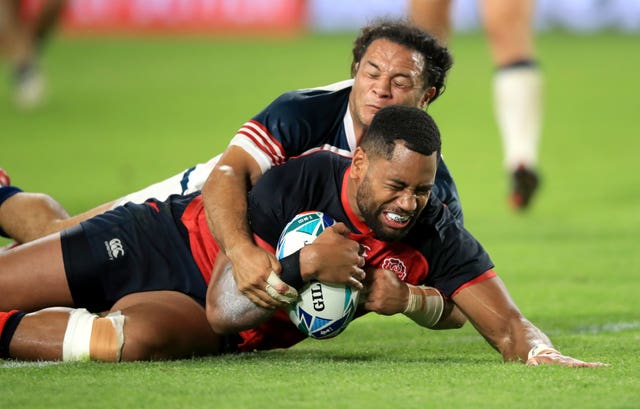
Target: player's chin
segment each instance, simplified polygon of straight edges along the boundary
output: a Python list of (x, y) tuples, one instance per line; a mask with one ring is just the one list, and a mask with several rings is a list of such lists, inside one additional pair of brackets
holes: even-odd
[(362, 109), (362, 114), (363, 122), (365, 122), (369, 125), (370, 125), (372, 120), (375, 115), (375, 114), (382, 108), (377, 106), (371, 105), (367, 105)]

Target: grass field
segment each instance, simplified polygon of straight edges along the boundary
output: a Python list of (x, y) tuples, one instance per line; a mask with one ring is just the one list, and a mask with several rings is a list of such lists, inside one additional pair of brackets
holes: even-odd
[[(354, 322), (344, 334), (330, 341), (306, 341), (289, 350), (162, 363), (34, 365), (0, 360), (0, 408), (431, 408), (640, 408), (640, 131), (638, 124), (640, 56), (637, 37), (608, 34), (578, 37), (557, 33), (540, 36), (539, 51), (546, 77), (545, 120), (542, 154), (543, 189), (531, 212), (524, 215), (511, 213), (506, 204), (506, 179), (501, 166), (501, 146), (492, 115), (490, 84), (492, 69), (482, 36), (457, 36), (452, 44), (456, 62), (443, 97), (430, 108), (443, 133), (444, 153), (460, 189), (468, 227), (490, 252), (499, 272), (524, 314), (550, 335), (558, 348), (572, 356), (611, 363), (611, 367), (591, 370), (506, 364), (470, 326), (457, 331), (437, 332), (423, 330), (404, 318), (368, 316)], [(49, 102), (37, 112), (21, 113), (9, 105), (7, 83), (0, 82), (0, 164), (24, 190), (49, 192), (75, 213), (155, 182), (220, 152), (239, 126), (280, 93), (290, 89), (327, 84), (347, 77), (353, 34), (282, 39), (101, 39), (58, 38), (50, 45), (44, 63), (51, 82)]]

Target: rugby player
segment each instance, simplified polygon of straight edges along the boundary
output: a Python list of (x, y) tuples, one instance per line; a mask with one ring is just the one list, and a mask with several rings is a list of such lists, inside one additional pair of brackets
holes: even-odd
[[(317, 240), (287, 258), (283, 277), (299, 277), (301, 282), (317, 279), (362, 287), (365, 263), (369, 270), (362, 313), (371, 311), (387, 315), (402, 313), (427, 328), (449, 318), (443, 296), (458, 307), (506, 361), (520, 361), (532, 365), (544, 363), (589, 367), (603, 365), (597, 362), (584, 362), (559, 353), (548, 338), (522, 315), (497, 276), (487, 253), (436, 197), (431, 198), (440, 156), (440, 134), (432, 118), (420, 108), (397, 105), (383, 108), (376, 115), (351, 160), (330, 151), (304, 155), (266, 173), (248, 195), (249, 217), (258, 243), (271, 252), (287, 222), (299, 212), (312, 209), (325, 212), (341, 223), (324, 231)], [(220, 249), (207, 225), (202, 195), (173, 196), (164, 202), (152, 199), (143, 204), (130, 203), (89, 220), (79, 226), (0, 254), (0, 311), (12, 309), (30, 310), (61, 304), (68, 309), (45, 309), (30, 314), (14, 310), (0, 314), (0, 352), (4, 358), (77, 360), (87, 358), (106, 361), (166, 358), (229, 351), (245, 351), (289, 347), (304, 337), (280, 310), (261, 309), (238, 292), (234, 282), (228, 268), (212, 280), (211, 273)], [(239, 331), (224, 337), (202, 323), (209, 320), (215, 328), (220, 318), (220, 307), (243, 313), (235, 324)], [(385, 259), (396, 258), (404, 268), (385, 269)], [(344, 270), (334, 269), (336, 259), (352, 267)], [(341, 235), (349, 230), (359, 246)], [(83, 308), (105, 312), (99, 319)], [(247, 306), (262, 314), (257, 320)], [(242, 332), (244, 325), (258, 325)], [(360, 256), (360, 245), (368, 250)]]

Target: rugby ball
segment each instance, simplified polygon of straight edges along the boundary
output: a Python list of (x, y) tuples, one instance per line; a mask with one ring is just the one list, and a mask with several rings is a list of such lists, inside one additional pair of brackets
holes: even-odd
[[(318, 339), (324, 339), (333, 337), (341, 333), (348, 325), (353, 318), (358, 304), (358, 291), (349, 286), (332, 284), (316, 281), (311, 281), (302, 288), (298, 301), (288, 306), (287, 310), (291, 321), (297, 328), (308, 336)], [(334, 224), (335, 220), (321, 212), (314, 211), (297, 214), (287, 225), (280, 236), (276, 250), (277, 258), (283, 258), (311, 243), (328, 227)]]

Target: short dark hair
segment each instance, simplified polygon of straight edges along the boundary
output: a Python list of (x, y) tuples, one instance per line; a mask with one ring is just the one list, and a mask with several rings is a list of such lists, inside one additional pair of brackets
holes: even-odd
[(369, 127), (360, 142), (361, 147), (369, 156), (379, 156), (391, 160), (397, 141), (401, 141), (409, 149), (424, 155), (430, 155), (436, 152), (439, 161), (441, 149), (441, 141), (439, 129), (431, 116), (420, 108), (401, 105), (391, 105), (381, 109), (375, 114)]
[(433, 86), (437, 90), (431, 101), (432, 102), (444, 92), (446, 75), (453, 64), (453, 59), (447, 48), (439, 44), (435, 37), (406, 21), (402, 20), (388, 20), (384, 19), (375, 22), (362, 28), (360, 34), (354, 42), (353, 52), (353, 60), (351, 66), (351, 76), (354, 77), (356, 72), (356, 65), (360, 62), (372, 41), (383, 38), (411, 49), (418, 51), (424, 58), (425, 63), (422, 74), (424, 84), (423, 89)]

